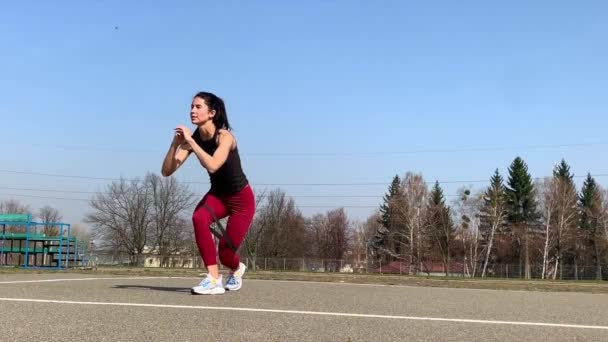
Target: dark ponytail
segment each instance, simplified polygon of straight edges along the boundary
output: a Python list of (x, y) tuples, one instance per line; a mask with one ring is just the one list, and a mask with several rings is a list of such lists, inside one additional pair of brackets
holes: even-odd
[(209, 108), (209, 110), (215, 110), (216, 114), (213, 118), (213, 122), (217, 129), (223, 129), (230, 130), (231, 128), (228, 121), (227, 113), (224, 102), (221, 98), (212, 93), (208, 92), (199, 92), (194, 96), (203, 99)]

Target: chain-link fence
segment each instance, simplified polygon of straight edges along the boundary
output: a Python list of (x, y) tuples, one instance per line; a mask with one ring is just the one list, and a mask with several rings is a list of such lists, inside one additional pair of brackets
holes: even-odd
[[(531, 265), (526, 269), (525, 265), (504, 263), (498, 263), (488, 264), (484, 274), (482, 262), (478, 265), (465, 264), (461, 261), (451, 261), (448, 269), (442, 261), (425, 261), (411, 264), (405, 261), (386, 261), (354, 258), (348, 259), (285, 258), (275, 257), (244, 257), (242, 260), (251, 271), (317, 272), (385, 274), (398, 275), (411, 275), (441, 277), (481, 278), (483, 274), (487, 278), (516, 279), (526, 279), (526, 271), (531, 279), (582, 280), (595, 280), (599, 279), (608, 280), (608, 264), (602, 265), (599, 271), (595, 265), (575, 265), (567, 264), (560, 266), (556, 269), (553, 265), (546, 267), (536, 264)], [(97, 253), (93, 259), (97, 266), (135, 266), (151, 268), (204, 268), (202, 261), (199, 255), (173, 255), (164, 257), (157, 255), (145, 255), (136, 257), (118, 253)]]

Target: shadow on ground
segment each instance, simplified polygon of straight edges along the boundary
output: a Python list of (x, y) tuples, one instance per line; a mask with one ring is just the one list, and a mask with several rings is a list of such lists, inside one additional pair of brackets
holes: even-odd
[(112, 288), (120, 289), (143, 290), (165, 291), (166, 292), (185, 292), (190, 293), (191, 289), (192, 288), (174, 287), (162, 287), (156, 286), (134, 285), (116, 285)]

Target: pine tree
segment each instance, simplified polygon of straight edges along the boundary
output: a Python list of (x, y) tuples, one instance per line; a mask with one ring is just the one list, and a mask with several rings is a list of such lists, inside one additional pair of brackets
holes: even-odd
[(382, 225), (386, 228), (390, 230), (391, 221), (391, 217), (393, 214), (393, 210), (395, 199), (399, 197), (402, 193), (401, 182), (399, 175), (395, 175), (389, 187), (388, 191), (383, 198), (383, 202), (380, 208), (381, 217), (380, 217)]
[(553, 275), (554, 280), (557, 276), (557, 271), (559, 268), (560, 279), (563, 279), (563, 263), (564, 253), (574, 249), (574, 234), (578, 224), (579, 216), (579, 211), (577, 207), (578, 195), (573, 179), (574, 175), (570, 171), (570, 167), (563, 158), (560, 163), (555, 167), (553, 172), (556, 200), (555, 212), (550, 216), (554, 217), (553, 229), (555, 238), (555, 271)]
[[(529, 245), (531, 232), (537, 229), (537, 223), (540, 216), (535, 198), (535, 191), (533, 183), (526, 164), (520, 157), (516, 157), (509, 168), (509, 177), (506, 192), (508, 212), (508, 220), (515, 235), (523, 240), (520, 244), (520, 250), (523, 246), (523, 255), (525, 266), (525, 278), (530, 279), (531, 275)], [(520, 270), (521, 270), (522, 254), (520, 251)]]
[(503, 179), (497, 168), (490, 180), (490, 184), (485, 192), (482, 206), (480, 210), (480, 219), (481, 221), (480, 228), (483, 237), (487, 242), (486, 253), (482, 273), (482, 277), (485, 277), (493, 245), (495, 234), (501, 231), (506, 222), (506, 217), (507, 213), (505, 188)]
[(401, 178), (397, 175), (395, 175), (389, 187), (388, 192), (384, 195), (382, 204), (379, 209), (380, 213), (379, 223), (382, 223), (382, 229), (376, 233), (377, 237), (373, 248), (384, 250), (383, 251), (389, 255), (385, 255), (384, 260), (388, 262), (390, 259), (394, 259), (394, 256), (390, 258), (390, 254), (399, 255), (401, 245), (395, 241), (393, 237), (395, 231), (399, 230), (400, 218), (402, 209), (400, 207), (402, 200), (403, 192)]
[(573, 174), (571, 174), (570, 170), (570, 166), (568, 165), (564, 159), (562, 159), (559, 165), (557, 165), (554, 169), (553, 173), (554, 177), (556, 177), (563, 180), (569, 181), (573, 181)]
[(584, 243), (591, 245), (593, 257), (596, 267), (596, 279), (601, 280), (602, 276), (599, 234), (599, 222), (602, 206), (599, 187), (592, 176), (588, 174), (584, 182), (579, 199), (580, 213), (581, 211), (580, 222), (580, 228)]
[(428, 207), (430, 229), (440, 251), (443, 259), (446, 275), (448, 275), (450, 268), (451, 248), (454, 238), (455, 228), (450, 213), (450, 208), (446, 206), (443, 191), (438, 182), (436, 182), (430, 193)]

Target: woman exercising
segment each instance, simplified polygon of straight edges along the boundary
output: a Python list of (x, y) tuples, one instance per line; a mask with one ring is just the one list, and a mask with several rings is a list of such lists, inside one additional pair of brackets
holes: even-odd
[[(255, 203), (254, 194), (242, 169), (236, 141), (231, 131), (224, 103), (222, 99), (209, 92), (200, 92), (193, 97), (190, 113), (191, 123), (197, 126), (193, 134), (184, 124), (177, 127), (173, 139), (162, 166), (162, 175), (167, 177), (173, 174), (193, 152), (210, 176), (211, 187), (195, 208), (192, 218), (197, 246), (208, 272), (207, 276), (196, 286), (192, 288), (192, 294), (222, 294), (226, 290), (235, 291), (241, 288), (243, 275), (247, 267), (240, 262), (237, 250), (245, 237), (253, 219), (255, 211)], [(229, 216), (225, 232), (228, 238), (220, 237), (217, 254), (211, 230), (212, 222)], [(231, 270), (225, 288), (217, 264), (218, 253), (220, 262)]]

